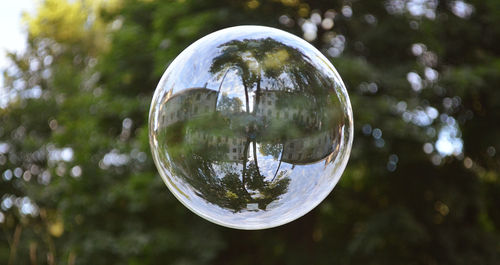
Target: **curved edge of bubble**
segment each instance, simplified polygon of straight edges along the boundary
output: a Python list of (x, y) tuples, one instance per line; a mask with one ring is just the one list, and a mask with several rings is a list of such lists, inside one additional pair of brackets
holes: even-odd
[[(343, 152), (339, 157), (346, 157), (340, 162), (339, 169), (339, 176), (335, 178), (334, 182), (329, 191), (324, 193), (319, 200), (314, 203), (306, 210), (296, 215), (268, 225), (260, 226), (256, 225), (244, 226), (239, 226), (228, 223), (221, 222), (218, 220), (200, 212), (192, 207), (181, 198), (175, 191), (175, 189), (168, 180), (169, 176), (165, 175), (165, 173), (158, 169), (161, 168), (161, 163), (155, 150), (154, 135), (154, 123), (156, 119), (154, 114), (155, 110), (155, 104), (151, 104), (148, 118), (149, 141), (154, 163), (162, 179), (170, 191), (179, 202), (195, 214), (212, 223), (220, 225), (229, 228), (243, 230), (261, 230), (274, 228), (292, 222), (309, 213), (325, 200), (337, 185), (345, 170), (350, 156), (354, 135), (354, 127), (352, 107), (346, 87), (338, 72), (331, 62), (319, 51), (311, 44), (303, 39), (291, 33), (282, 30), (264, 26), (256, 25), (243, 25), (225, 28), (209, 34), (210, 35), (215, 33), (219, 34), (223, 31), (236, 28), (257, 27), (270, 31), (288, 34), (299, 42), (307, 46), (314, 48), (316, 55), (322, 59), (335, 74), (336, 81), (341, 84), (340, 88), (343, 93), (341, 93), (345, 98), (345, 108), (347, 115), (349, 125), (347, 130), (348, 136), (346, 147)], [(159, 88), (162, 87), (168, 74), (170, 65), (165, 71), (160, 80), (156, 88), (152, 99), (152, 103), (156, 102), (161, 93)], [(208, 34), (187, 47), (181, 54), (186, 50), (198, 44), (203, 40), (207, 38)], [(175, 62), (175, 60), (171, 64)]]

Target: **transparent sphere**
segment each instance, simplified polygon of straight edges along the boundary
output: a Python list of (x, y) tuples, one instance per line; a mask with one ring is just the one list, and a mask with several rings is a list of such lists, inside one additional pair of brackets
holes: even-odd
[(257, 26), (240, 26), (221, 30), (203, 37), (184, 50), (170, 65), (159, 82), (152, 101), (149, 119), (150, 142), (155, 163), (164, 181), (172, 193), (188, 208), (205, 219), (224, 226), (242, 229), (264, 229), (288, 223), (304, 215), (320, 203), (332, 190), (340, 178), (349, 157), (353, 135), (353, 123), (350, 102), (344, 84), (333, 66), (320, 52), (307, 42), (291, 34), (272, 28)]

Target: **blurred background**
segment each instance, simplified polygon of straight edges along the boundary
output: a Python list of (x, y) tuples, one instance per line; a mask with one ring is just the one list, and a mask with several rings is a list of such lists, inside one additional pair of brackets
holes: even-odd
[[(2, 46), (8, 50), (0, 59), (3, 70), (0, 94), (0, 264), (16, 264), (500, 264), (500, 127), (500, 0), (389, 0), (383, 1), (333, 0), (170, 0), (42, 0), (38, 1), (1, 2)], [(355, 133), (352, 154), (342, 179), (327, 199), (309, 214), (287, 225), (262, 231), (240, 231), (217, 226), (193, 214), (177, 201), (162, 182), (152, 161), (148, 140), (147, 119), (153, 92), (164, 70), (179, 53), (195, 40), (218, 29), (243, 24), (265, 25), (282, 29), (308, 40), (329, 58), (346, 83), (354, 111)]]

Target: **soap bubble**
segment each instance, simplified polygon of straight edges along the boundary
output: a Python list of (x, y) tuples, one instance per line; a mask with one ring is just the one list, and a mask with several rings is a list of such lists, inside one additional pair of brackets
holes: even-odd
[(353, 131), (352, 109), (344, 84), (333, 66), (320, 52), (307, 42), (293, 35), (280, 30), (258, 26), (239, 26), (218, 31), (202, 38), (187, 48), (171, 63), (158, 84), (152, 102), (149, 119), (150, 141), (154, 160), (162, 178), (172, 193), (188, 208), (205, 219), (224, 226), (241, 229), (262, 229), (278, 226), (292, 221), (304, 215), (320, 203), (331, 191), (339, 180), (348, 160), (352, 143)]

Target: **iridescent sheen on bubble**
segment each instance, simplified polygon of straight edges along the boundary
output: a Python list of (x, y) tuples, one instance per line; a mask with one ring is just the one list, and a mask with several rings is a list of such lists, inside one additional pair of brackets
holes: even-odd
[(302, 216), (319, 204), (331, 191), (338, 181), (347, 163), (352, 143), (352, 111), (345, 87), (339, 75), (329, 61), (309, 43), (291, 34), (272, 28), (257, 26), (239, 26), (215, 32), (197, 41), (181, 53), (169, 66), (158, 85), (153, 98), (149, 118), (150, 142), (155, 162), (162, 178), (172, 193), (188, 208), (205, 219), (224, 226), (242, 229), (263, 229), (285, 224)]

